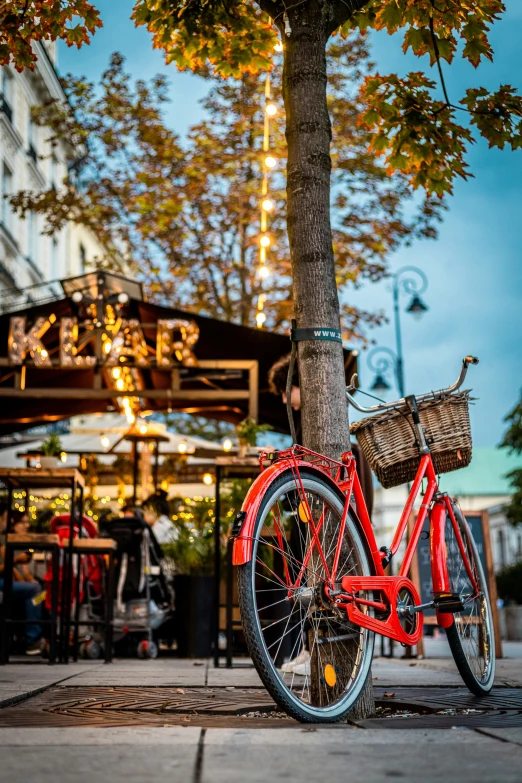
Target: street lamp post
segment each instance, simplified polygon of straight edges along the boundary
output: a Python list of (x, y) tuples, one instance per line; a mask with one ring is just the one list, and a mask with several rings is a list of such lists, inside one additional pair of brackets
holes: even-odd
[(423, 271), (416, 267), (408, 266), (400, 268), (392, 277), (393, 283), (393, 303), (396, 349), (395, 353), (389, 348), (381, 347), (374, 349), (368, 356), (368, 367), (377, 374), (372, 389), (377, 390), (387, 390), (389, 387), (385, 379), (386, 371), (394, 365), (398, 389), (402, 399), (405, 395), (404, 366), (403, 358), (402, 337), (400, 314), (400, 295), (402, 291), (412, 297), (406, 311), (419, 318), (428, 308), (420, 296), (427, 290), (428, 280)]

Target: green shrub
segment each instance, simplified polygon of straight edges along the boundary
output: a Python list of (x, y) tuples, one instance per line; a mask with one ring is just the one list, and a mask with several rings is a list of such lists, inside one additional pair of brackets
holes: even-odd
[(503, 568), (496, 576), (498, 596), (506, 603), (522, 604), (522, 561), (510, 566)]

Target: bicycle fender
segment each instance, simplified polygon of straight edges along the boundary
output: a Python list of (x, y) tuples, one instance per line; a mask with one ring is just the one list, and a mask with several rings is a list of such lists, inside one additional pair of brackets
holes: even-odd
[[(430, 515), (430, 553), (433, 591), (435, 595), (449, 591), (449, 584), (446, 560), (445, 527), (447, 511), (446, 505), (442, 500), (435, 503)], [(452, 625), (454, 619), (452, 614), (442, 613), (436, 610), (437, 622), (440, 627), (446, 628)]]
[[(271, 465), (258, 476), (250, 487), (244, 500), (240, 513), (243, 518), (234, 541), (232, 559), (233, 565), (242, 565), (250, 561), (252, 557), (252, 542), (256, 517), (265, 493), (271, 483), (283, 472), (289, 469), (287, 461)], [(303, 462), (297, 464), (307, 464)]]

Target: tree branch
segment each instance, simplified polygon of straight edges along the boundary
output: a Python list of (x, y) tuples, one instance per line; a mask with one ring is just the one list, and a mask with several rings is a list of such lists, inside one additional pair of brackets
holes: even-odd
[(256, 0), (259, 7), (273, 19), (274, 19), (280, 15), (284, 12), (284, 8), (282, 5), (278, 4), (272, 0)]
[(368, 4), (369, 0), (333, 0), (332, 5), (333, 15), (328, 30), (329, 35), (332, 35), (335, 31), (349, 20), (353, 14), (361, 10), (364, 6)]
[(441, 65), (438, 45), (434, 30), (433, 17), (430, 16), (429, 21), (429, 27), (433, 45), (442, 88), (446, 103), (449, 108), (451, 106), (445, 82)]

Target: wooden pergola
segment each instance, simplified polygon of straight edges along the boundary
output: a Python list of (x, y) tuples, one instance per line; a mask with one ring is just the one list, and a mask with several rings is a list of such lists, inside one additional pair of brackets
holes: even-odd
[[(82, 276), (62, 281), (63, 298), (33, 304), (0, 317), (0, 435), (77, 415), (118, 410), (181, 411), (236, 423), (249, 416), (269, 424), (278, 432), (288, 432), (286, 412), (281, 400), (268, 391), (267, 378), (269, 367), (291, 348), (287, 336), (225, 322), (146, 301), (139, 283), (108, 272), (93, 272)], [(347, 379), (356, 371), (356, 352), (345, 350), (345, 367)]]

